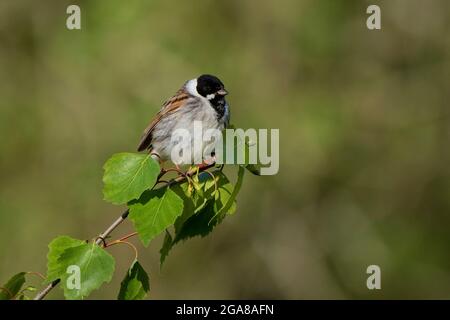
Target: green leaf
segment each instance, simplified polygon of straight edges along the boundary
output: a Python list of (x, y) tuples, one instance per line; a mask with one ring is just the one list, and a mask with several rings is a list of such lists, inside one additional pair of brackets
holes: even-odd
[(197, 236), (207, 236), (213, 229), (213, 228), (223, 220), (226, 214), (230, 214), (234, 212), (236, 207), (235, 200), (243, 181), (245, 170), (240, 167), (239, 169), (237, 182), (235, 188), (230, 182), (226, 176), (219, 170), (212, 172), (214, 176), (214, 181), (209, 174), (204, 173), (200, 174), (198, 180), (200, 187), (194, 193), (189, 193), (188, 188), (188, 183), (186, 182), (173, 189), (184, 200), (184, 209), (182, 214), (177, 219), (174, 224), (175, 234), (173, 240), (169, 232), (167, 233), (162, 247), (160, 251), (160, 267), (163, 264), (171, 249), (174, 245), (182, 240)]
[(245, 150), (246, 158), (245, 164), (242, 164), (248, 171), (255, 175), (260, 176), (261, 174), (260, 170), (261, 166), (259, 162), (257, 163), (251, 164), (249, 163), (249, 159), (250, 149), (251, 147), (248, 141), (245, 141), (244, 150)]
[[(198, 208), (202, 207), (204, 201), (206, 204), (206, 200), (203, 196), (203, 193), (199, 190), (191, 192), (189, 190), (189, 182), (184, 182), (184, 183), (177, 185), (172, 186), (172, 190), (183, 200), (183, 209), (182, 214), (178, 216), (174, 224), (175, 232), (176, 234), (187, 219), (188, 219), (197, 212)], [(173, 239), (171, 235), (166, 228), (166, 234), (164, 238), (163, 246), (160, 250), (160, 268), (162, 268), (163, 264), (171, 249), (173, 245)], [(201, 184), (204, 188), (205, 185), (204, 180)], [(210, 176), (208, 175), (209, 179), (212, 180)]]
[[(183, 221), (177, 221), (175, 224), (175, 235), (172, 246), (180, 241), (196, 236), (207, 236), (213, 229), (213, 228), (221, 222), (227, 213), (229, 214), (234, 212), (235, 208), (235, 201), (233, 192), (235, 189), (223, 172), (217, 170), (213, 172), (213, 174), (216, 180), (216, 184), (211, 183), (212, 179), (200, 179), (205, 186), (204, 195), (203, 193), (205, 204), (192, 215)], [(217, 190), (215, 190), (215, 185), (217, 185)], [(240, 190), (236, 189), (236, 194)]]
[(250, 172), (255, 175), (260, 176), (261, 176), (261, 172), (260, 165), (256, 164), (249, 164), (244, 167)]
[[(176, 220), (174, 224), (175, 230), (176, 232), (188, 218), (197, 213), (204, 207), (209, 199), (213, 198), (212, 192), (214, 191), (214, 181), (211, 176), (205, 173), (205, 175), (200, 174), (198, 182), (198, 189), (190, 191), (188, 182), (173, 186), (172, 189), (183, 201), (183, 212)], [(215, 180), (218, 180), (218, 176), (215, 176)]]
[(214, 201), (208, 201), (207, 205), (198, 213), (192, 216), (185, 222), (177, 233), (176, 232), (175, 238), (172, 243), (172, 246), (181, 241), (197, 236), (205, 237), (207, 235), (224, 219), (225, 215), (218, 215), (216, 210)]
[(173, 245), (173, 240), (171, 234), (166, 229), (166, 234), (164, 238), (163, 246), (162, 247), (160, 250), (160, 268), (161, 268)]
[(149, 284), (149, 278), (147, 274), (137, 260), (135, 260), (128, 271), (125, 277), (121, 283), (120, 291), (118, 296), (118, 300), (141, 300), (145, 298), (150, 289)]
[(49, 283), (59, 278), (60, 266), (58, 260), (63, 252), (67, 249), (85, 244), (87, 242), (81, 240), (72, 238), (68, 236), (59, 236), (51, 241), (49, 245), (49, 251), (47, 255), (47, 278), (45, 282)]
[(183, 211), (183, 200), (173, 191), (167, 187), (156, 190), (150, 190), (143, 193), (139, 200), (133, 201), (129, 204), (129, 208), (130, 212), (129, 217), (133, 222), (135, 227), (144, 246), (148, 245), (150, 241), (163, 231), (174, 223), (177, 217), (181, 215)]
[(224, 214), (230, 214), (234, 213), (236, 209), (235, 200), (235, 196), (233, 192), (235, 188), (228, 179), (220, 170), (217, 174), (218, 178), (217, 185), (217, 190), (214, 195), (215, 196), (214, 207), (215, 212), (219, 215)]
[[(207, 204), (208, 200), (214, 200), (215, 194), (214, 196), (216, 185), (217, 187), (217, 195), (220, 199), (220, 194), (222, 194), (225, 200), (227, 194), (231, 194), (232, 186), (226, 177), (221, 171), (218, 170), (213, 172), (214, 179), (208, 174), (204, 172), (200, 174), (198, 178), (199, 188), (193, 192), (189, 192), (188, 188), (189, 184), (185, 181), (183, 184), (174, 186), (173, 189), (184, 201), (184, 206), (183, 213), (177, 219), (174, 224), (176, 234), (180, 228), (181, 228), (185, 221), (195, 214), (200, 212)], [(220, 204), (217, 208), (223, 208)]]
[(137, 198), (146, 190), (152, 187), (155, 183), (160, 172), (160, 168), (158, 162), (152, 158), (150, 154), (122, 153), (113, 155), (105, 164), (103, 180), (104, 184), (103, 192), (105, 200), (115, 204), (122, 204)]
[[(219, 199), (222, 202), (223, 206), (218, 210), (217, 214), (219, 215), (222, 213), (230, 214), (234, 213), (236, 208), (235, 201), (236, 198), (241, 188), (245, 171), (243, 167), (239, 165), (238, 171), (238, 175), (236, 184), (231, 194), (228, 194), (229, 190), (224, 188), (225, 190)], [(228, 185), (227, 183), (227, 187), (229, 187)], [(220, 192), (220, 187), (219, 190)]]
[[(60, 254), (55, 264), (54, 269), (48, 271), (53, 276), (47, 280), (52, 281), (56, 279), (61, 279), (61, 285), (64, 290), (64, 294), (67, 299), (82, 299), (88, 296), (94, 290), (100, 287), (103, 283), (111, 281), (115, 266), (114, 258), (101, 247), (94, 243), (87, 243), (83, 242), (80, 246), (70, 246), (64, 249), (59, 246), (56, 247), (58, 251), (64, 250)], [(76, 280), (79, 275), (79, 282)], [(75, 270), (78, 269), (79, 273)]]
[(189, 185), (186, 181), (184, 183), (177, 185), (172, 186), (171, 188), (183, 201), (183, 210), (181, 215), (176, 219), (175, 224), (175, 228), (186, 220), (195, 213), (195, 208), (194, 199), (198, 198), (198, 192), (192, 192), (194, 193), (189, 192)]
[(20, 272), (15, 275), (11, 278), (9, 279), (7, 283), (0, 287), (0, 300), (9, 300), (14, 299), (21, 289), (23, 285), (25, 282), (25, 277), (26, 273), (24, 272)]

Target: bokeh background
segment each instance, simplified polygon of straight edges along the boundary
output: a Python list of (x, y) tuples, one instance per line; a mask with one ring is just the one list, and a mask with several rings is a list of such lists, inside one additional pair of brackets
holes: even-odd
[[(224, 221), (209, 237), (193, 239), (175, 247), (160, 272), (158, 252), (162, 241), (160, 237), (147, 248), (138, 245), (143, 266), (151, 273), (151, 299), (206, 298), (346, 299), (359, 298), (450, 298), (450, 105), (450, 2), (445, 0), (333, 1), (268, 0), (130, 1), (47, 1), (1, 0), (0, 11), (0, 283), (18, 271), (46, 271), (47, 243), (61, 233), (84, 239), (93, 238), (121, 213), (121, 209), (102, 201), (102, 165), (112, 153), (135, 150), (142, 131), (161, 104), (187, 80), (203, 73), (217, 74), (228, 88), (233, 122), (239, 128), (280, 128), (280, 172), (276, 176), (256, 177), (248, 175), (238, 199), (238, 213)], [(122, 278), (134, 255), (128, 248), (112, 247), (118, 265), (113, 281), (90, 296), (97, 299), (115, 299)], [(68, 31), (65, 26), (67, 5), (79, 4), (82, 12), (82, 31)], [(370, 3), (381, 6), (382, 31), (369, 31), (366, 27), (366, 8)], [(370, 291), (366, 288), (366, 267), (374, 263), (382, 267), (382, 289)], [(113, 234), (118, 237), (132, 230), (129, 222)], [(59, 287), (48, 298), (63, 298)]]

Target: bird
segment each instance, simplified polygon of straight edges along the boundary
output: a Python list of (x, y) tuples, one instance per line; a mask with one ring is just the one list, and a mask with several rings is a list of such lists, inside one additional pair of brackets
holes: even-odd
[[(182, 87), (170, 98), (163, 103), (162, 107), (144, 131), (137, 149), (139, 151), (147, 151), (161, 163), (171, 159), (173, 148), (179, 143), (171, 138), (177, 129), (183, 129), (190, 133), (190, 137), (188, 142), (191, 146), (195, 143), (194, 138), (194, 123), (197, 121), (201, 122), (202, 130), (215, 129), (221, 131), (225, 129), (229, 126), (230, 118), (230, 108), (224, 97), (229, 93), (222, 82), (217, 76), (209, 74), (202, 74), (196, 78), (186, 81)], [(192, 153), (187, 162), (180, 163), (176, 163), (178, 169), (178, 164), (193, 164), (195, 159), (202, 158), (203, 164), (205, 161), (203, 152), (207, 146), (203, 141), (201, 147), (201, 155)], [(211, 157), (214, 158), (214, 146), (211, 153)]]

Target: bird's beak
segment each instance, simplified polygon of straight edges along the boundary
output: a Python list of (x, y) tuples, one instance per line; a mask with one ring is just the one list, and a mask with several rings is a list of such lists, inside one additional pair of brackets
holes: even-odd
[(224, 96), (228, 94), (228, 92), (224, 89), (219, 89), (221, 90), (217, 91), (217, 95), (218, 94), (222, 96)]

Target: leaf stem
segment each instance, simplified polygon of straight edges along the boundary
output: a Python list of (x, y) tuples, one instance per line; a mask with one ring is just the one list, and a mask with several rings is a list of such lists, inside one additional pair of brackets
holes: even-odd
[(31, 272), (27, 272), (26, 274), (35, 275), (43, 279), (44, 280), (46, 280), (46, 277), (42, 274), (38, 272), (30, 271)]
[(138, 260), (138, 251), (135, 245), (134, 245), (130, 242), (123, 240), (119, 240), (121, 239), (117, 240), (116, 240), (107, 244), (105, 248), (107, 248), (114, 245), (121, 244), (126, 244), (134, 250), (135, 256), (135, 261)]
[(125, 236), (124, 236), (121, 238), (115, 241), (123, 241), (138, 234), (137, 232), (134, 232), (129, 234)]

